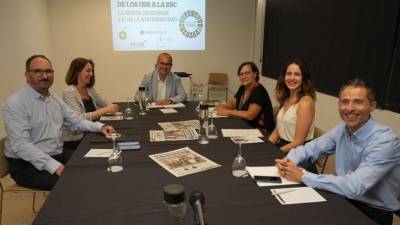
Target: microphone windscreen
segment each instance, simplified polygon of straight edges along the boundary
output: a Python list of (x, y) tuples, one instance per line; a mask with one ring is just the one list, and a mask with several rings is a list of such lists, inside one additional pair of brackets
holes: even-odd
[(204, 194), (199, 191), (193, 191), (190, 196), (189, 201), (192, 206), (193, 206), (194, 203), (198, 200), (200, 201), (203, 206), (205, 202), (205, 199)]

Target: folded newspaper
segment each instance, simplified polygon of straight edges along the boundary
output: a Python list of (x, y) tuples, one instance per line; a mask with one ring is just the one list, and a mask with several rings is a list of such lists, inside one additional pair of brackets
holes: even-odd
[(160, 122), (158, 123), (161, 128), (166, 131), (184, 130), (189, 129), (199, 129), (199, 120), (189, 120), (185, 121), (169, 122)]
[(174, 130), (170, 131), (160, 130), (151, 130), (149, 131), (150, 135), (150, 142), (169, 141), (173, 141), (190, 140), (194, 140), (198, 139), (198, 134), (196, 130), (192, 129), (189, 129), (185, 130)]
[(178, 177), (200, 172), (219, 167), (222, 165), (216, 163), (197, 153), (192, 150), (188, 147), (183, 148), (167, 152), (157, 154), (149, 155), (149, 157), (169, 172)]

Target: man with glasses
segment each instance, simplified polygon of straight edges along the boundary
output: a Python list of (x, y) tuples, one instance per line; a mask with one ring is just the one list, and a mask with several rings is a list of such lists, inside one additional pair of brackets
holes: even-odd
[[(140, 85), (141, 86), (145, 87), (146, 91), (149, 95), (149, 101), (154, 102), (158, 105), (166, 105), (186, 101), (187, 96), (181, 82), (180, 77), (175, 74), (171, 73), (172, 63), (172, 56), (167, 53), (161, 53), (158, 57), (157, 62), (155, 66), (155, 70), (151, 73), (145, 75)], [(136, 100), (138, 100), (138, 92), (136, 92)]]
[(49, 59), (43, 55), (34, 55), (26, 60), (26, 70), (25, 75), (27, 84), (17, 92), (7, 99), (2, 108), (3, 112), (7, 137), (5, 144), (5, 155), (9, 163), (11, 177), (20, 185), (34, 189), (51, 190), (61, 174), (63, 173), (64, 165), (72, 152), (63, 148), (62, 133), (62, 127), (65, 126), (73, 130), (80, 131), (102, 132), (105, 135), (115, 131), (112, 126), (107, 126), (99, 122), (93, 122), (82, 119), (75, 113), (63, 102), (61, 98), (50, 93), (49, 89), (53, 83), (54, 77), (54, 71), (51, 63)]
[[(291, 150), (286, 158), (276, 160), (277, 166), (282, 176), (289, 180), (301, 182), (308, 186), (333, 192), (344, 196), (355, 206), (380, 225), (392, 225), (393, 213), (399, 213), (400, 203), (397, 198), (400, 191), (400, 140), (391, 129), (374, 121), (370, 115), (376, 106), (374, 93), (363, 81), (356, 79), (344, 85), (340, 90), (338, 107), (340, 115), (343, 121), (332, 130), (304, 146), (300, 146)], [(314, 162), (318, 159), (331, 154), (336, 154), (336, 175), (329, 175), (325, 174), (319, 175), (308, 172), (296, 166), (305, 160), (309, 160)]]

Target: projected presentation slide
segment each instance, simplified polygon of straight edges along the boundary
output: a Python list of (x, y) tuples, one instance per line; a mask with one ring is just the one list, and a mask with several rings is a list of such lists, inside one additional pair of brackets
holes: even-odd
[(133, 51), (156, 50), (205, 50), (205, 0), (170, 0), (166, 1), (160, 0), (156, 1), (146, 0), (133, 0), (129, 1), (115, 0), (111, 0), (113, 47), (115, 51)]

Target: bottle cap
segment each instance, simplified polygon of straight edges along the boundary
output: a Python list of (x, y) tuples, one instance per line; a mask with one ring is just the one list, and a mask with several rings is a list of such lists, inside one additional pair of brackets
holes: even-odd
[(185, 195), (184, 188), (182, 185), (176, 184), (170, 184), (164, 187), (164, 201), (171, 204), (177, 204), (181, 203), (185, 201)]
[(143, 86), (139, 86), (139, 91), (145, 91), (145, 87)]

